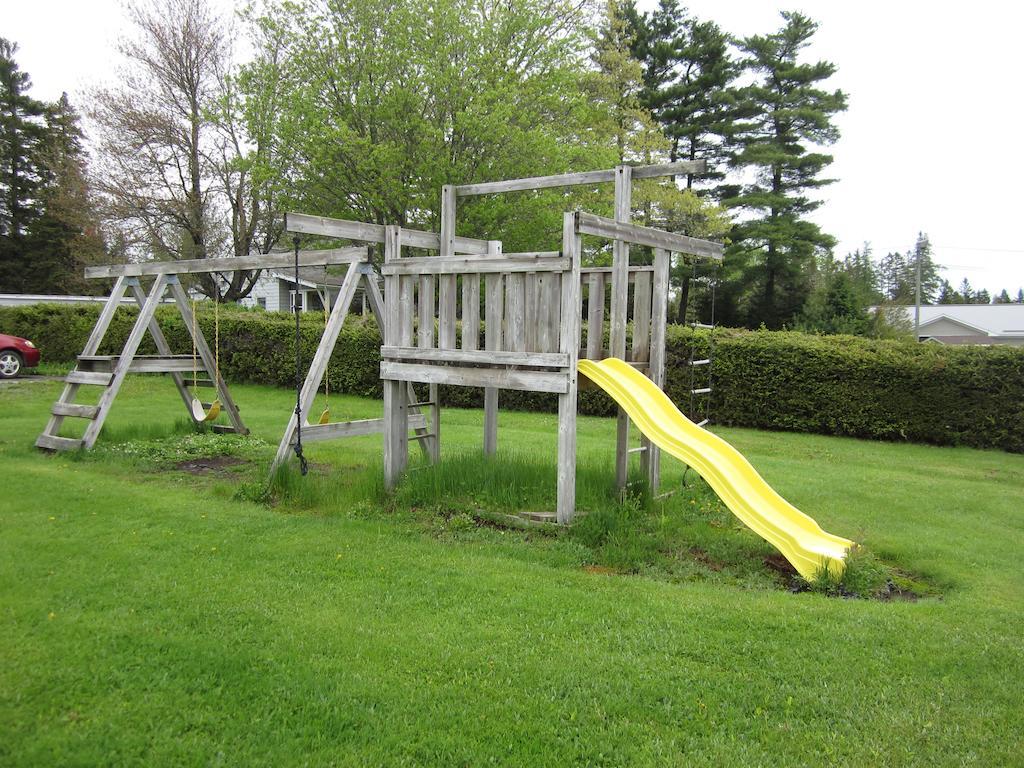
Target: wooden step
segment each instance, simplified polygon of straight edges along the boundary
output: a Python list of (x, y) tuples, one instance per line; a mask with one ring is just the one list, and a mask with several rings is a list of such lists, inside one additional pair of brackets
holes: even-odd
[(113, 378), (112, 374), (108, 373), (85, 372), (76, 370), (69, 373), (65, 380), (68, 384), (108, 386)]
[(54, 415), (69, 417), (75, 417), (89, 419), (95, 419), (99, 410), (98, 406), (69, 403), (55, 402), (52, 407), (51, 412)]
[(708, 365), (712, 363), (711, 359), (701, 359), (697, 360), (693, 360), (689, 362), (691, 366), (699, 366)]
[(708, 394), (712, 391), (710, 387), (705, 387), (707, 388), (692, 389), (691, 394), (695, 395)]
[(81, 448), (83, 444), (83, 439), (68, 438), (55, 436), (44, 433), (37, 438), (35, 445), (39, 448), (56, 451), (62, 451), (75, 450)]

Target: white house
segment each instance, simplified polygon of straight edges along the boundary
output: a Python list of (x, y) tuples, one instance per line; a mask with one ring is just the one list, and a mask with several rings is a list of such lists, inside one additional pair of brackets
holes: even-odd
[[(251, 293), (239, 303), (245, 306), (260, 307), (269, 311), (310, 311), (323, 312), (325, 305), (332, 308), (337, 300), (347, 267), (331, 268), (321, 267), (300, 267), (299, 272), (299, 284), (295, 284), (293, 270), (265, 270), (257, 281)], [(367, 314), (369, 308), (360, 282), (352, 304), (352, 310)]]
[[(947, 344), (972, 344), (1024, 346), (1024, 304), (951, 304), (949, 305), (921, 306), (919, 340)], [(913, 328), (915, 315), (915, 306), (889, 307), (887, 311), (899, 311)]]

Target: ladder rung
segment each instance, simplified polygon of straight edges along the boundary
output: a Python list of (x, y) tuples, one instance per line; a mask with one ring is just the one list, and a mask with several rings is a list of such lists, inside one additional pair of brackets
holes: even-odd
[(72, 371), (65, 379), (66, 383), (70, 384), (108, 386), (113, 378), (111, 373), (98, 373), (78, 371)]
[(209, 388), (216, 387), (216, 383), (214, 381), (207, 379), (198, 379), (194, 384), (190, 381), (186, 380), (186, 383), (188, 386), (205, 387)]
[(83, 443), (83, 439), (68, 438), (55, 436), (44, 433), (38, 436), (35, 445), (40, 448), (51, 450), (61, 451), (74, 450), (82, 447)]
[(712, 324), (696, 323), (692, 323), (692, 328), (703, 329), (713, 329), (716, 327)]
[(639, 446), (637, 447), (629, 448), (627, 452), (631, 454), (634, 453), (646, 452), (648, 450), (647, 446)]
[(95, 419), (99, 410), (98, 406), (90, 405), (84, 405), (71, 403), (55, 402), (52, 407), (51, 412), (53, 415), (91, 419)]
[(701, 427), (703, 427), (709, 423), (709, 419), (706, 418), (699, 422), (698, 422), (696, 426)]
[(697, 366), (708, 365), (711, 363), (711, 359), (702, 359), (698, 360), (691, 360), (690, 363), (691, 366)]
[(213, 424), (209, 426), (211, 430), (216, 433), (229, 433), (234, 434), (238, 432), (232, 425), (222, 424)]
[(427, 407), (435, 405), (434, 401), (420, 401), (418, 402), (412, 402), (408, 404), (408, 407), (414, 408), (423, 407)]
[(702, 394), (709, 394), (712, 390), (709, 386), (704, 388), (694, 389), (691, 390), (691, 394), (695, 395)]
[(409, 439), (413, 440), (417, 440), (430, 439), (436, 437), (436, 433), (426, 433), (424, 434), (420, 434), (412, 435)]

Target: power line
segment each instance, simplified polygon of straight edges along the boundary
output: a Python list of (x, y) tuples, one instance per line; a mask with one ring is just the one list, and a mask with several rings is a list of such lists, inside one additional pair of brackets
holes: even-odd
[(961, 246), (949, 246), (932, 244), (932, 249), (958, 250), (969, 251), (988, 252), (1017, 253), (1019, 254), (1024, 253), (1024, 249), (996, 248), (988, 248)]

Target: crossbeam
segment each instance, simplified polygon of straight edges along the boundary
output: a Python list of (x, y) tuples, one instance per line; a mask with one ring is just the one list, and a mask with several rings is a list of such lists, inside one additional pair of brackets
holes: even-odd
[[(93, 266), (85, 269), (85, 278), (135, 277), (220, 272), (225, 273), (237, 271), (293, 267), (295, 259), (294, 253), (284, 253), (261, 254), (219, 259), (201, 259), (149, 262), (133, 264)], [(299, 266), (318, 266), (344, 264), (367, 261), (369, 257), (366, 246), (359, 246), (325, 250), (299, 251)]]
[[(296, 213), (287, 213), (285, 219), (285, 229), (290, 232), (347, 239), (364, 242), (385, 243), (385, 226), (376, 224)], [(402, 227), (401, 234), (403, 245), (424, 249), (441, 250), (441, 239), (438, 233), (426, 232)], [(454, 237), (456, 253), (476, 255), (483, 255), (488, 253), (489, 246), (488, 241), (465, 237), (458, 236)]]
[[(573, 186), (598, 184), (615, 181), (616, 169), (610, 169), (517, 179), (455, 186), (455, 194), (462, 197)], [(632, 178), (637, 179), (689, 174), (698, 174), (706, 172), (706, 161), (680, 161), (672, 163), (632, 166)]]
[(671, 252), (680, 253), (717, 260), (722, 259), (724, 249), (721, 244), (652, 228), (621, 222), (594, 214), (580, 211), (576, 215), (576, 230), (581, 234), (590, 235), (663, 249)]

